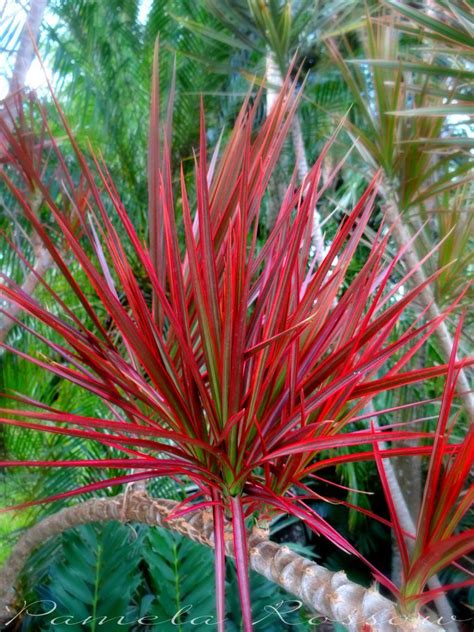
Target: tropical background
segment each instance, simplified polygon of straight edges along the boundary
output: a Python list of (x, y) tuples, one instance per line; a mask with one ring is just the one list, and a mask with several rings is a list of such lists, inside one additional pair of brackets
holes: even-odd
[[(432, 281), (401, 314), (392, 335), (396, 336), (424, 317), (437, 318), (448, 306), (457, 305), (407, 364), (411, 371), (448, 363), (456, 340), (459, 358), (472, 355), (472, 295), (473, 257), (472, 168), (474, 145), (474, 27), (470, 0), (371, 1), (303, 0), (1, 0), (0, 5), (0, 95), (11, 110), (19, 91), (25, 95), (22, 118), (33, 130), (41, 126), (34, 100), (42, 102), (52, 136), (61, 148), (73, 176), (77, 168), (46, 81), (46, 75), (84, 154), (103, 156), (122, 201), (143, 240), (147, 229), (147, 162), (150, 97), (155, 42), (159, 36), (159, 85), (164, 116), (169, 92), (174, 89), (172, 152), (173, 185), (178, 191), (180, 164), (192, 190), (195, 151), (199, 146), (199, 106), (203, 98), (209, 147), (226, 142), (245, 96), (263, 90), (254, 125), (262, 125), (288, 72), (303, 89), (298, 110), (262, 203), (257, 239), (262, 245), (277, 220), (278, 209), (293, 174), (301, 182), (332, 136), (321, 171), (326, 190), (316, 208), (311, 255), (320, 264), (338, 229), (377, 173), (379, 188), (374, 210), (348, 271), (347, 284), (361, 271), (380, 231), (390, 230), (386, 261), (403, 251), (392, 272), (391, 284), (400, 297), (432, 275)], [(51, 599), (79, 619), (98, 612), (111, 617), (126, 613), (131, 620), (150, 613), (167, 619), (190, 602), (195, 616), (215, 612), (213, 552), (171, 531), (115, 522), (80, 526), (46, 542), (32, 554), (18, 584), (20, 602)], [(312, 499), (312, 507), (395, 582), (400, 580), (403, 564), (393, 531), (369, 516), (370, 511), (390, 521), (391, 507), (375, 461), (344, 462), (325, 472), (325, 480), (309, 482), (322, 500)], [(0, 188), (1, 271), (43, 301), (51, 300), (26, 262), (42, 273), (61, 298), (74, 309), (76, 298), (18, 210), (8, 189)], [(75, 414), (97, 416), (97, 397), (4, 349), (0, 350), (0, 408), (11, 408), (15, 392)], [(433, 432), (439, 422), (446, 377), (428, 377), (422, 381), (377, 394), (370, 410), (387, 411), (377, 417), (378, 424), (399, 423), (407, 430)], [(104, 446), (82, 439), (0, 424), (0, 459), (7, 460), (102, 459)], [(111, 476), (108, 470), (0, 468), (0, 504), (5, 507), (78, 487)], [(271, 524), (271, 537), (331, 570), (345, 570), (351, 579), (367, 587), (372, 581), (369, 569), (293, 517), (281, 516)], [(464, 553), (455, 564), (447, 564), (433, 577), (438, 583), (431, 609), (460, 620), (446, 629), (471, 630), (473, 594), (468, 585), (470, 558)], [(427, 458), (392, 458), (394, 483), (402, 493), (393, 499), (405, 530), (413, 531), (423, 504), (425, 484), (429, 475)], [(76, 500), (72, 499), (0, 515), (0, 564), (6, 560), (21, 530)], [(457, 392), (449, 411), (450, 442), (464, 442), (474, 415), (469, 366), (457, 374)], [(27, 354), (38, 350), (38, 339), (7, 316), (5, 302), (0, 315), (0, 341)], [(250, 582), (253, 611), (261, 615), (266, 606), (290, 599), (279, 587), (252, 572)], [(270, 616), (256, 629), (345, 629), (341, 623), (307, 623), (310, 614), (303, 609), (284, 617)], [(228, 560), (226, 609), (230, 629), (242, 630), (235, 568)], [(182, 501), (193, 487), (168, 477), (148, 483), (150, 495)], [(11, 629), (50, 630), (46, 621), (23, 614)], [(54, 188), (55, 166), (46, 141), (35, 159), (42, 161)], [(465, 472), (457, 501), (467, 508), (473, 493)], [(455, 528), (457, 534), (472, 529), (472, 514), (463, 509)], [(118, 486), (96, 493), (114, 495), (123, 490)], [(96, 630), (94, 623), (76, 627), (81, 630)], [(30, 316), (14, 313), (28, 325)], [(455, 332), (462, 313), (462, 331)], [(397, 282), (414, 272), (402, 286)]]

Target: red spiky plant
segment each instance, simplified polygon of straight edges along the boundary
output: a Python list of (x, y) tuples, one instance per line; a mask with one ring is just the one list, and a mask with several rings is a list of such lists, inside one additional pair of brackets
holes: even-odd
[[(295, 81), (287, 77), (277, 101), (259, 131), (253, 131), (257, 102), (245, 101), (224, 151), (207, 162), (206, 131), (201, 108), (199, 152), (195, 164), (195, 202), (191, 203), (182, 171), (178, 196), (173, 195), (170, 153), (172, 96), (164, 134), (160, 134), (158, 80), (154, 72), (151, 112), (149, 163), (149, 237), (146, 245), (137, 233), (101, 158), (86, 159), (56, 103), (82, 175), (77, 185), (52, 134), (47, 145), (57, 161), (62, 194), (54, 197), (35, 156), (36, 146), (23, 142), (16, 126), (2, 120), (2, 152), (8, 165), (1, 176), (83, 309), (83, 317), (62, 300), (43, 276), (38, 280), (55, 304), (54, 314), (5, 276), (1, 295), (62, 338), (61, 345), (17, 320), (51, 350), (51, 358), (30, 356), (3, 343), (2, 347), (97, 395), (110, 408), (110, 419), (81, 416), (15, 395), (23, 407), (3, 409), (1, 423), (96, 441), (123, 453), (121, 458), (82, 461), (0, 462), (1, 466), (116, 468), (130, 472), (45, 499), (35, 499), (18, 507), (69, 497), (115, 485), (167, 476), (190, 478), (200, 490), (178, 509), (183, 513), (200, 506), (212, 508), (215, 534), (217, 611), (220, 631), (224, 626), (225, 521), (231, 521), (245, 632), (252, 630), (247, 563), (246, 518), (282, 512), (295, 515), (348, 553), (359, 554), (343, 536), (307, 505), (306, 479), (317, 470), (345, 462), (429, 452), (429, 447), (374, 450), (376, 443), (430, 438), (431, 434), (397, 429), (358, 429), (353, 423), (364, 404), (377, 393), (445, 373), (447, 366), (405, 372), (403, 369), (441, 320), (418, 320), (395, 340), (392, 335), (401, 314), (423, 289), (418, 287), (396, 298), (413, 271), (394, 284), (389, 284), (401, 252), (388, 264), (384, 253), (390, 235), (379, 231), (362, 270), (348, 283), (347, 270), (369, 219), (377, 193), (377, 180), (371, 183), (351, 213), (343, 221), (324, 261), (317, 268), (310, 257), (313, 210), (324, 190), (319, 177), (326, 148), (300, 187), (291, 180), (275, 225), (263, 246), (257, 247), (258, 213), (298, 101)], [(68, 268), (64, 251), (81, 267), (88, 286), (80, 286)], [(135, 273), (137, 260), (152, 295), (150, 304)], [(397, 593), (391, 581), (372, 568), (378, 580)], [(182, 215), (183, 249), (175, 215)], [(54, 230), (62, 236), (60, 245), (53, 237)]]
[[(378, 445), (374, 442), (374, 453), (392, 521), (393, 529), (401, 560), (402, 573), (399, 602), (405, 613), (409, 614), (419, 611), (421, 605), (434, 599), (439, 593), (452, 589), (474, 585), (473, 573), (458, 562), (474, 550), (474, 529), (462, 524), (474, 501), (474, 483), (469, 483), (474, 452), (474, 425), (470, 425), (462, 440), (456, 443), (456, 449), (453, 453), (452, 437), (458, 415), (451, 415), (457, 380), (456, 357), (462, 325), (461, 319), (455, 337), (433, 443), (430, 449), (428, 471), (424, 482), (422, 502), (419, 511), (415, 533), (405, 533), (383, 464)], [(468, 578), (452, 584), (429, 590), (424, 590), (430, 578), (451, 565), (455, 565)]]

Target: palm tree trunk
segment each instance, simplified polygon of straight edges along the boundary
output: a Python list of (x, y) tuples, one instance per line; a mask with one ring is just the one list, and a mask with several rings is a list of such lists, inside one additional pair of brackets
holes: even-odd
[[(299, 181), (303, 182), (309, 172), (309, 167), (306, 154), (300, 120), (297, 112), (293, 118), (291, 130), (293, 147), (295, 158), (295, 164)], [(267, 85), (266, 100), (267, 112), (269, 112), (279, 93), (282, 83), (282, 75), (274, 56), (271, 52), (268, 52), (266, 58), (266, 77)], [(316, 207), (313, 212), (313, 227), (312, 240), (315, 251), (316, 262), (321, 263), (325, 255), (324, 239), (321, 227), (321, 217)]]
[[(256, 529), (249, 535), (249, 564), (254, 570), (280, 586), (293, 595), (317, 615), (313, 623), (322, 618), (340, 622), (351, 632), (441, 632), (443, 628), (421, 616), (409, 619), (400, 614), (395, 604), (380, 594), (375, 587), (365, 588), (349, 580), (344, 572), (332, 572), (283, 546), (268, 540), (266, 532)], [(175, 519), (170, 517), (177, 503), (170, 500), (150, 498), (146, 493), (134, 492), (126, 496), (122, 495), (111, 498), (92, 499), (72, 507), (66, 508), (46, 518), (28, 530), (18, 541), (0, 574), (0, 618), (6, 626), (18, 615), (13, 605), (15, 597), (14, 589), (18, 576), (32, 552), (49, 538), (57, 535), (68, 529), (91, 522), (117, 520), (125, 522), (138, 522), (170, 529), (206, 546), (213, 547), (213, 526), (212, 513), (208, 511), (197, 511)], [(232, 540), (228, 539), (226, 543), (226, 554), (233, 557)]]
[[(5, 100), (9, 104), (11, 117), (5, 120), (14, 120), (20, 100), (16, 98), (18, 92), (24, 88), (27, 74), (35, 57), (35, 48), (38, 38), (43, 17), (47, 4), (47, 0), (31, 0), (29, 11), (20, 37), (20, 41), (11, 78), (9, 84), (9, 92)], [(38, 276), (42, 276), (52, 264), (51, 256), (37, 235), (33, 233), (32, 241), (35, 260), (32, 271), (28, 273), (22, 285), (22, 290), (31, 295), (39, 282)], [(0, 315), (0, 342), (4, 341), (15, 323), (11, 317), (16, 317), (23, 311), (17, 305), (13, 305), (7, 309), (8, 315)], [(41, 203), (37, 200), (36, 207)]]
[[(38, 235), (35, 232), (32, 236), (33, 249), (35, 256), (35, 261), (33, 266), (33, 270), (26, 275), (21, 287), (22, 291), (31, 296), (39, 283), (39, 277), (42, 277), (52, 265), (52, 259), (50, 253), (44, 246)], [(15, 319), (21, 314), (22, 310), (18, 305), (13, 304), (5, 308), (5, 314), (0, 314), (0, 342), (4, 342), (11, 329), (15, 324)]]
[(30, 6), (20, 38), (20, 41), (11, 78), (9, 84), (9, 92), (7, 99), (19, 90), (24, 88), (27, 74), (35, 57), (35, 48), (39, 34), (43, 16), (47, 6), (47, 0), (31, 0)]
[[(420, 264), (420, 260), (413, 244), (410, 245), (411, 235), (400, 214), (398, 198), (395, 192), (385, 185), (383, 190), (386, 201), (385, 214), (389, 224), (393, 229), (393, 237), (399, 248), (404, 248), (405, 252), (403, 257), (408, 269), (413, 270), (413, 279), (416, 284), (421, 285), (426, 281), (426, 276)], [(474, 421), (474, 399), (465, 370), (459, 370), (458, 381), (459, 392), (470, 421)], [(443, 355), (448, 363), (453, 345), (453, 340), (445, 321), (442, 321), (435, 331)], [(429, 318), (435, 319), (439, 317), (441, 313), (431, 288), (428, 284), (420, 293), (420, 298)]]

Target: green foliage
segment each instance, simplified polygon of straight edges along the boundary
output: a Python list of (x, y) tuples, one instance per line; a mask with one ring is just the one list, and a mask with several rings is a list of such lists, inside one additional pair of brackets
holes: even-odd
[[(94, 0), (56, 0), (50, 7), (57, 19), (48, 28), (46, 57), (52, 65), (58, 80), (54, 88), (84, 149), (89, 142), (103, 153), (125, 204), (138, 221), (146, 222), (144, 202), (147, 196), (146, 161), (151, 64), (156, 37), (162, 42), (160, 58), (160, 90), (165, 96), (168, 91), (171, 75), (176, 72), (176, 95), (174, 107), (174, 158), (177, 163), (182, 159), (192, 167), (192, 150), (198, 139), (195, 115), (201, 93), (205, 95), (209, 127), (220, 132), (227, 111), (226, 102), (235, 102), (235, 98), (222, 100), (230, 80), (227, 74), (210, 73), (203, 64), (227, 59), (227, 52), (214, 42), (205, 42), (179, 22), (180, 16), (197, 21), (202, 20), (203, 8), (191, 0), (153, 1), (145, 21), (141, 20), (138, 1)], [(217, 21), (213, 19), (212, 26), (216, 27)]]
[[(214, 569), (212, 550), (173, 532), (158, 528), (127, 526), (115, 522), (90, 524), (65, 532), (61, 536), (47, 543), (32, 555), (23, 578), (23, 598), (29, 603), (42, 600), (31, 612), (39, 613), (49, 611), (48, 599), (57, 603), (56, 609), (43, 617), (25, 616), (22, 623), (22, 632), (50, 631), (97, 632), (101, 630), (112, 632), (118, 629), (131, 632), (143, 629), (137, 622), (141, 617), (150, 624), (157, 621), (157, 630), (184, 632), (190, 629), (200, 629), (215, 622)], [(253, 617), (260, 632), (277, 632), (294, 629), (295, 625), (304, 623), (305, 611), (277, 586), (251, 570), (250, 582), (252, 594)], [(226, 629), (230, 632), (241, 632), (241, 618), (235, 564), (228, 559), (227, 566), (228, 587), (227, 594)], [(125, 617), (119, 626), (117, 622), (121, 616)]]
[[(49, 631), (52, 625), (51, 618), (58, 617), (53, 628), (59, 632), (71, 631), (71, 621), (89, 621), (72, 627), (80, 632), (95, 632), (99, 630), (114, 632), (117, 628), (117, 617), (123, 616), (125, 621), (132, 621), (137, 611), (131, 600), (140, 582), (138, 567), (143, 536), (138, 535), (129, 527), (116, 522), (86, 525), (65, 533), (61, 537), (61, 545), (53, 561), (48, 567), (43, 584), (37, 587), (35, 591), (38, 599), (53, 601), (58, 605), (54, 613), (43, 618), (27, 617), (24, 624), (25, 632), (40, 630)], [(128, 632), (132, 627), (121, 624), (119, 629)], [(70, 624), (66, 623), (70, 616)]]
[(176, 534), (162, 529), (149, 529), (144, 542), (144, 555), (149, 572), (151, 593), (155, 596), (148, 610), (148, 614), (158, 616), (159, 620), (168, 621), (182, 610), (182, 616), (176, 618), (178, 632), (188, 628), (185, 623), (196, 617), (211, 617), (215, 622), (214, 572), (213, 551)]
[[(305, 58), (306, 88), (299, 112), (309, 162), (319, 153), (322, 143), (352, 104), (348, 128), (362, 155), (352, 157), (341, 172), (341, 184), (319, 208), (325, 218), (336, 208), (335, 220), (324, 226), (328, 242), (356, 196), (368, 171), (367, 165), (384, 165), (388, 183), (399, 195), (406, 222), (416, 229), (427, 222), (415, 246), (422, 256), (443, 239), (437, 255), (425, 266), (429, 272), (446, 265), (434, 288), (439, 304), (456, 296), (472, 273), (472, 214), (468, 209), (473, 196), (468, 174), (472, 161), (472, 140), (462, 131), (463, 125), (451, 123), (440, 114), (472, 112), (472, 92), (466, 82), (473, 74), (465, 59), (472, 58), (472, 31), (464, 0), (431, 2), (434, 12), (428, 15), (406, 3), (386, 1), (398, 17), (387, 24), (373, 11), (374, 20), (359, 21), (360, 2), (313, 3), (293, 2), (293, 15), (288, 15), (289, 2), (251, 2), (253, 16), (266, 18), (252, 22), (248, 1), (215, 0), (199, 3), (190, 0), (154, 0), (144, 22), (139, 19), (139, 0), (53, 0), (49, 6), (54, 18), (48, 26), (48, 61), (52, 64), (58, 81), (55, 87), (83, 147), (101, 148), (125, 203), (143, 234), (145, 226), (146, 174), (145, 160), (152, 46), (158, 33), (162, 44), (160, 89), (165, 94), (175, 62), (177, 90), (174, 113), (174, 167), (182, 158), (187, 173), (197, 138), (196, 111), (200, 92), (205, 94), (209, 140), (215, 141), (222, 126), (233, 122), (238, 91), (246, 90), (249, 69), (263, 77), (265, 56), (270, 46), (284, 68), (298, 46), (301, 61)], [(150, 580), (142, 581), (140, 612), (149, 613), (148, 606), (164, 617), (173, 604), (202, 593), (205, 602), (213, 590), (212, 552), (165, 532), (150, 531), (143, 541)], [(97, 398), (70, 384), (46, 378), (44, 372), (12, 355), (0, 356), (0, 390), (18, 391), (54, 406), (84, 415), (106, 415)], [(11, 459), (113, 458), (113, 451), (92, 442), (10, 428), (0, 429), (0, 453)], [(50, 495), (109, 476), (112, 472), (70, 468), (0, 473), (0, 504), (6, 505), (40, 495)], [(348, 532), (359, 550), (369, 555), (384, 539), (380, 526), (353, 510), (348, 513), (329, 507), (333, 524), (349, 524)], [(373, 467), (360, 463), (339, 466), (336, 479), (354, 489), (369, 490), (373, 482)], [(378, 409), (439, 394), (439, 384), (432, 382), (407, 388), (392, 401), (392, 391), (377, 398)], [(31, 522), (31, 512), (21, 512), (13, 519), (0, 517), (0, 563), (9, 550), (13, 530)], [(0, 229), (9, 231), (14, 224), (15, 240), (30, 259), (32, 254), (18, 217), (12, 216), (10, 199), (4, 198)], [(251, 587), (255, 610), (280, 598), (277, 590), (257, 576), (252, 576)], [(0, 253), (1, 268), (20, 283), (26, 271), (12, 250)], [(44, 349), (32, 336), (13, 328), (8, 342), (28, 353)], [(151, 495), (180, 499), (184, 496), (171, 479), (151, 484)], [(230, 570), (229, 623), (239, 629), (235, 577)], [(444, 361), (435, 343), (430, 343), (412, 368)], [(53, 269), (47, 279), (72, 308), (75, 298)], [(293, 152), (287, 143), (277, 178), (286, 182), (294, 161)], [(321, 41), (329, 36), (336, 38), (342, 78)], [(34, 575), (34, 581), (52, 581), (49, 572), (74, 572), (62, 562)], [(17, 24), (5, 22), (0, 38), (5, 47), (18, 36)], [(78, 536), (84, 529), (65, 537), (62, 552), (87, 546)], [(351, 491), (346, 499), (369, 509), (372, 498)], [(347, 138), (339, 137), (330, 155), (341, 157), (348, 148)], [(375, 222), (366, 231), (368, 249), (381, 220), (380, 209)], [(417, 317), (417, 308), (403, 319), (402, 328)], [(93, 530), (95, 541), (105, 547), (102, 531)], [(365, 249), (354, 264), (358, 271), (366, 259)], [(347, 565), (335, 557), (328, 559), (335, 569)], [(414, 415), (400, 415), (398, 422), (413, 423)], [(35, 294), (43, 304), (48, 295), (39, 288)], [(157, 584), (162, 600), (149, 592)], [(434, 403), (424, 407), (425, 414), (432, 415)], [(369, 8), (380, 9), (380, 3), (369, 2)], [(456, 439), (465, 429), (456, 425)], [(457, 581), (453, 572), (444, 583)], [(401, 277), (398, 265), (393, 276)]]
[(23, 514), (20, 514), (13, 516), (0, 515), (0, 568), (8, 557), (10, 550), (10, 544), (9, 540), (11, 539), (13, 533), (20, 529), (24, 528), (28, 526), (28, 521)]
[[(190, 622), (194, 618), (204, 624), (205, 618), (209, 617), (208, 623), (215, 622), (214, 573), (214, 557), (212, 551), (175, 533), (160, 529), (149, 529), (144, 544), (143, 554), (149, 571), (151, 594), (156, 596), (147, 609), (147, 614), (158, 616), (160, 621), (168, 621), (182, 609), (183, 615), (176, 619), (176, 631), (189, 630)], [(278, 613), (287, 612), (295, 607), (289, 596), (277, 586), (251, 570), (250, 577), (250, 587), (252, 598), (252, 609), (254, 622), (261, 621), (256, 627), (263, 632), (275, 632), (292, 629), (291, 625), (299, 621), (300, 612), (284, 616), (290, 625), (285, 625)], [(234, 563), (228, 559), (227, 566), (227, 591), (226, 631), (237, 632), (241, 631), (241, 612), (236, 571)]]

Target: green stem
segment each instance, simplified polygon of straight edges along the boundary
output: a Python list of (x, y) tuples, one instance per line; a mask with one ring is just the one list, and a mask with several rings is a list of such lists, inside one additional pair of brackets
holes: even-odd
[[(179, 576), (179, 568), (177, 548), (176, 544), (173, 545), (174, 563), (175, 585), (175, 594), (176, 612), (179, 612), (181, 608), (180, 598), (180, 594), (179, 583), (180, 585)], [(182, 626), (180, 620), (179, 625), (178, 632), (182, 632)]]
[(98, 605), (99, 591), (100, 576), (102, 559), (103, 548), (101, 544), (98, 544), (97, 553), (97, 561), (95, 577), (94, 591), (94, 595), (92, 607), (92, 623), (91, 632), (96, 632), (97, 608)]

